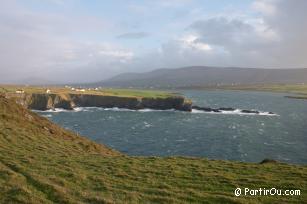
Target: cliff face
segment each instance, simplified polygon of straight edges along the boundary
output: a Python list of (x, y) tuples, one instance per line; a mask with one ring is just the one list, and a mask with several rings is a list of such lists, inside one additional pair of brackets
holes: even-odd
[(184, 97), (178, 96), (162, 98), (141, 98), (131, 97), (109, 96), (98, 95), (80, 94), (44, 94), (35, 93), (31, 94), (17, 94), (7, 96), (9, 97), (14, 97), (18, 103), (22, 104), (26, 108), (37, 110), (45, 110), (57, 108), (61, 108), (70, 110), (76, 107), (97, 107), (110, 108), (114, 107), (132, 109), (136, 110), (141, 109), (147, 108), (160, 110), (173, 109), (183, 111), (191, 111), (192, 103), (186, 100)]
[(188, 101), (183, 97), (171, 97), (167, 98), (155, 98), (157, 99), (150, 98), (146, 98), (142, 99), (141, 106), (142, 104), (143, 108), (159, 109), (163, 110), (168, 109), (174, 109), (184, 111), (191, 111), (192, 107), (192, 103), (189, 101)]

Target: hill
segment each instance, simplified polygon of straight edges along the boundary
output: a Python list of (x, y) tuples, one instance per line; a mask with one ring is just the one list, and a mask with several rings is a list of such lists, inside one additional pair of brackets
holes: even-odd
[[(156, 157), (132, 157), (124, 155), (103, 145), (97, 144), (70, 131), (64, 129), (52, 123), (48, 120), (22, 107), (10, 99), (0, 96), (0, 203), (149, 203), (263, 203), (304, 203), (307, 199), (307, 167), (270, 162), (262, 164), (244, 163), (240, 162), (207, 160), (203, 158), (171, 157), (164, 158)], [(247, 196), (237, 197), (233, 196), (235, 187), (256, 189), (260, 188), (301, 189), (301, 196)]]
[(95, 83), (95, 85), (121, 87), (164, 88), (184, 87), (203, 86), (229, 85), (236, 84), (253, 84), (276, 83), (285, 83), (290, 84), (307, 82), (307, 69), (267, 69), (243, 68), (227, 67), (229, 68), (216, 67), (197, 66), (193, 67), (187, 67), (175, 69), (160, 69), (149, 72), (141, 73), (124, 73), (107, 80), (101, 82)]

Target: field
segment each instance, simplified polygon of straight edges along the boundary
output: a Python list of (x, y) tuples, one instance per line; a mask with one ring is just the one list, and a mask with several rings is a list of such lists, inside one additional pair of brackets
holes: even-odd
[(236, 90), (255, 91), (264, 91), (273, 92), (288, 93), (297, 95), (292, 98), (298, 98), (307, 99), (307, 84), (255, 84), (253, 85), (241, 85), (227, 86), (211, 87), (207, 87), (205, 88), (212, 89), (217, 89)]
[[(204, 158), (174, 157), (163, 158), (159, 157), (130, 157), (81, 137), (72, 132), (63, 129), (48, 120), (25, 109), (8, 99), (0, 96), (0, 203), (264, 203), (302, 203), (307, 201), (307, 166), (301, 166), (270, 162), (264, 164), (209, 160)], [(253, 196), (234, 197), (234, 191), (236, 187), (256, 189), (260, 188), (301, 189), (301, 196)]]
[(49, 88), (50, 92), (50, 93), (59, 94), (82, 94), (99, 95), (110, 96), (129, 97), (133, 97), (142, 98), (146, 97), (151, 98), (164, 98), (172, 96), (174, 96), (174, 94), (163, 91), (149, 90), (126, 89), (122, 89), (102, 88), (97, 88), (97, 91), (93, 88), (84, 88), (84, 91), (82, 90), (83, 88), (75, 88), (75, 90), (72, 90), (72, 87), (50, 87), (28, 86), (21, 86), (5, 85), (1, 86), (0, 84), (0, 92), (10, 93), (14, 93), (18, 90), (22, 90), (26, 93), (45, 93)]

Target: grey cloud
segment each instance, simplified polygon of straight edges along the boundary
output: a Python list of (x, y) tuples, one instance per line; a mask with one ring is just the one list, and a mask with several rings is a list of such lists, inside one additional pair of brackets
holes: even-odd
[(307, 43), (306, 39), (307, 33), (307, 26), (305, 9), (307, 6), (307, 1), (301, 0), (294, 1), (280, 0), (276, 1), (268, 0), (258, 0), (257, 3), (261, 2), (262, 9), (269, 8), (275, 12), (268, 12), (268, 9), (259, 16), (255, 18), (237, 19), (229, 19), (227, 16), (202, 20), (194, 22), (188, 29), (197, 33), (198, 37), (195, 41), (206, 43), (213, 46), (218, 46), (229, 53), (230, 65), (239, 66), (281, 67), (307, 67)]
[(149, 61), (151, 67), (175, 67), (195, 65), (235, 66), (248, 67), (292, 68), (297, 67), (303, 67), (307, 68), (307, 25), (305, 8), (307, 8), (307, 1), (301, 0), (294, 1), (280, 0), (276, 1), (272, 0), (258, 0), (257, 2), (261, 1), (262, 5), (270, 8), (274, 8), (274, 13), (267, 12), (259, 14), (255, 16), (247, 16), (243, 18), (231, 18), (227, 16), (221, 16), (195, 21), (184, 31), (197, 37), (190, 42), (207, 44), (213, 49), (207, 51), (193, 48), (188, 46), (183, 42), (179, 40), (172, 40), (162, 44), (160, 50), (149, 54), (138, 61), (138, 67), (147, 66)]
[(232, 44), (244, 40), (245, 36), (253, 33), (253, 27), (249, 24), (237, 19), (230, 19), (230, 20), (225, 17), (219, 17), (217, 18), (213, 18), (205, 20), (200, 20), (193, 23), (189, 28), (194, 30), (198, 33), (200, 37), (198, 40), (201, 41), (212, 44), (219, 45)]
[(148, 37), (150, 34), (146, 32), (131, 32), (129, 33), (125, 33), (117, 36), (117, 38), (122, 39), (139, 39)]

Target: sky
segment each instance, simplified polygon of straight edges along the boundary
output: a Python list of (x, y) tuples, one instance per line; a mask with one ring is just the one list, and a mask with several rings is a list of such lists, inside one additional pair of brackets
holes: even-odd
[(93, 82), (103, 80), (124, 72), (144, 72), (159, 68), (174, 68), (188, 66), (214, 66), (237, 67), (278, 68), (307, 68), (307, 0), (301, 0), (192, 0), (44, 0), (1, 0), (0, 15), (0, 83), (13, 83), (40, 79), (52, 82)]

